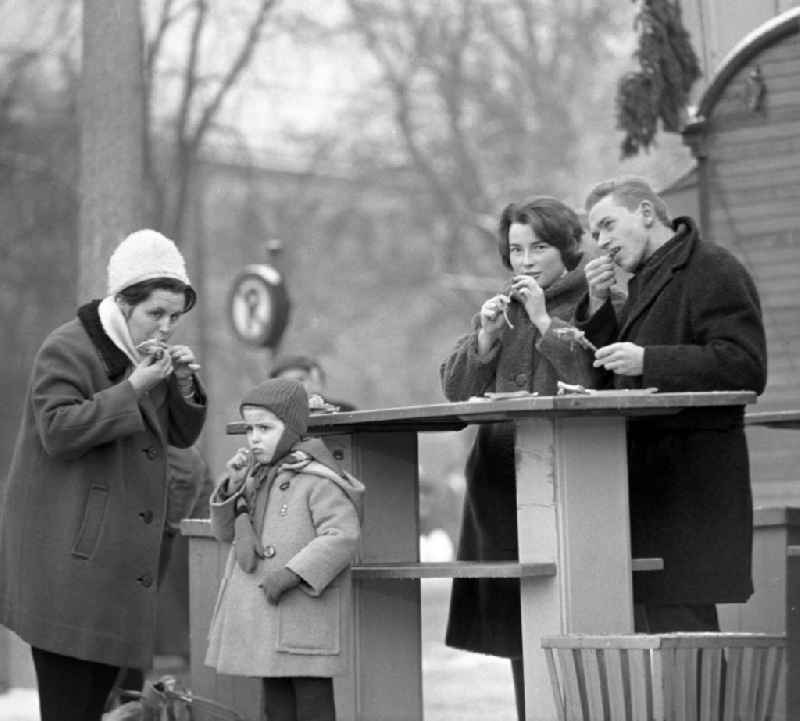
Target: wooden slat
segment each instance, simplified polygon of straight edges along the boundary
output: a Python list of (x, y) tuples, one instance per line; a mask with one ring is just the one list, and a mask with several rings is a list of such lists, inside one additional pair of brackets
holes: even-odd
[[(754, 232), (760, 231), (779, 232), (792, 228), (785, 218), (760, 218), (753, 221), (742, 219), (735, 220), (735, 232), (740, 237), (745, 238)], [(730, 243), (730, 222), (728, 216), (719, 213), (717, 218), (711, 220), (710, 231), (707, 238), (716, 242), (718, 236), (720, 244), (725, 245)], [(795, 168), (800, 177), (800, 163)]]
[(734, 159), (718, 162), (715, 158), (708, 161), (710, 165), (709, 170), (711, 176), (718, 179), (725, 178), (730, 174), (747, 175), (753, 175), (757, 173), (769, 173), (773, 168), (779, 170), (796, 168), (798, 163), (796, 156), (792, 155), (786, 157), (774, 156), (768, 153), (764, 158), (750, 158), (741, 162)]
[[(793, 107), (799, 104), (800, 93), (796, 90), (797, 86), (796, 80), (788, 76), (777, 76), (769, 80), (770, 86), (765, 105), (767, 112), (777, 108)], [(741, 97), (729, 96), (721, 99), (715, 106), (712, 116), (715, 120), (733, 113), (749, 114), (757, 121), (758, 115), (749, 110)]]
[(566, 715), (569, 721), (592, 721), (584, 717), (579, 681), (581, 670), (576, 650), (560, 647), (556, 652), (559, 661), (562, 683), (562, 690)]
[(781, 41), (770, 45), (762, 50), (758, 57), (758, 63), (771, 63), (783, 61), (787, 61), (796, 62), (800, 57), (800, 46), (795, 35), (790, 35)]
[(631, 649), (628, 653), (628, 659), (630, 672), (631, 694), (631, 710), (633, 719), (646, 719), (650, 717), (650, 699), (652, 699), (652, 680), (650, 672), (649, 650)]
[[(776, 136), (762, 135), (752, 132), (746, 142), (741, 141), (737, 144), (729, 142), (717, 142), (714, 147), (713, 158), (715, 164), (723, 164), (732, 161), (738, 161), (758, 159), (764, 156), (778, 156), (788, 154), (800, 155), (800, 140), (796, 133)], [(795, 186), (791, 184), (776, 186), (772, 191), (785, 194), (792, 193)]]
[[(779, 145), (786, 143), (791, 143), (796, 136), (792, 131), (796, 123), (793, 119), (783, 122), (775, 122), (753, 126), (730, 128), (713, 133), (709, 138), (707, 149), (714, 163), (725, 162), (735, 158), (735, 147), (743, 147), (749, 155), (754, 147), (763, 147), (767, 153), (772, 154), (772, 143)], [(721, 180), (725, 185), (730, 180), (726, 177), (711, 178), (715, 184)], [(783, 180), (792, 180), (788, 177)]]
[[(741, 112), (734, 114), (718, 116), (714, 115), (708, 127), (715, 132), (726, 132), (746, 128), (757, 128), (763, 126), (763, 119), (743, 108)], [(778, 123), (789, 123), (798, 121), (800, 117), (800, 108), (793, 106), (782, 108), (770, 108), (769, 112), (771, 120)]]
[(677, 717), (677, 712), (675, 706), (675, 693), (676, 677), (679, 672), (675, 658), (676, 649), (672, 648), (663, 648), (653, 652), (653, 658), (658, 657), (660, 664), (662, 676), (661, 680), (662, 692), (664, 700), (664, 719), (672, 719)]
[[(749, 205), (729, 203), (723, 198), (715, 198), (711, 205), (710, 217), (713, 222), (734, 222), (738, 225), (743, 222), (766, 218), (789, 219), (796, 219), (799, 215), (797, 201), (793, 199), (781, 199), (773, 201), (763, 201)], [(797, 164), (800, 169), (800, 155)]]
[[(710, 209), (728, 213), (725, 217), (742, 218), (753, 214), (762, 215), (768, 214), (760, 209), (765, 208), (774, 213), (779, 213), (791, 218), (800, 216), (796, 204), (800, 195), (800, 188), (792, 186), (792, 192), (775, 192), (768, 190), (757, 191), (752, 186), (738, 191), (726, 191), (722, 194), (716, 194)], [(759, 265), (764, 266), (774, 261), (771, 257), (756, 259)], [(746, 240), (748, 246), (754, 246), (750, 235)]]
[(676, 721), (695, 721), (695, 719), (686, 715), (686, 707), (687, 703), (686, 694), (686, 674), (685, 661), (686, 649), (675, 648), (675, 672), (672, 677), (672, 694), (673, 702), (672, 711), (675, 717)]
[(782, 646), (786, 646), (786, 637), (782, 634), (729, 632), (682, 632), (658, 636), (661, 647), (688, 648), (742, 648)]
[[(796, 60), (790, 62), (772, 63), (763, 64), (759, 61), (770, 94), (774, 96), (787, 91), (791, 92), (797, 88), (797, 77), (796, 73), (800, 72), (800, 62)], [(748, 87), (750, 69), (745, 73), (741, 74), (730, 83), (721, 98), (721, 102), (740, 102)]]
[[(756, 173), (746, 172), (738, 174), (715, 175), (709, 179), (708, 192), (711, 197), (717, 196), (720, 192), (731, 191), (738, 191), (752, 187), (756, 190), (768, 189), (773, 183), (786, 184), (796, 182), (796, 170), (792, 168), (785, 168), (781, 170), (777, 169), (769, 173)], [(774, 237), (791, 239), (791, 231), (779, 235), (766, 233), (754, 233), (752, 239), (756, 239)]]
[(769, 305), (768, 310), (772, 311), (776, 309), (794, 310), (797, 306), (797, 299), (793, 296), (786, 296), (780, 297), (774, 296), (768, 300)]
[(770, 666), (768, 672), (768, 681), (763, 696), (763, 705), (760, 710), (761, 716), (759, 717), (765, 721), (771, 721), (774, 717), (778, 688), (781, 677), (785, 671), (784, 667), (785, 651), (783, 647), (773, 647), (770, 651)]
[(756, 653), (758, 657), (758, 684), (755, 693), (754, 718), (758, 721), (771, 721), (770, 719), (766, 719), (764, 714), (765, 700), (768, 694), (772, 670), (772, 658), (774, 649), (767, 648), (765, 649), (757, 649)]
[(603, 688), (605, 684), (605, 675), (601, 666), (602, 649), (583, 649), (580, 651), (583, 670), (583, 676), (585, 683), (585, 693), (589, 718), (593, 721), (600, 721), (606, 717)]
[[(765, 82), (768, 86), (767, 101), (784, 95), (795, 96), (797, 89), (796, 74), (793, 78), (791, 70), (793, 66), (796, 73), (800, 72), (800, 62), (796, 60), (792, 62), (784, 62), (773, 64), (767, 62), (763, 65), (759, 62)], [(714, 114), (719, 106), (739, 106), (747, 109), (744, 97), (748, 91), (750, 68), (732, 79), (714, 107)]]
[(552, 648), (545, 648), (544, 651), (554, 699), (554, 703), (557, 714), (557, 721), (567, 721), (564, 696), (562, 685), (554, 658), (554, 652)]
[(543, 637), (540, 644), (545, 647), (575, 649), (579, 648), (626, 649), (645, 649), (660, 648), (663, 643), (663, 637), (658, 635), (636, 634), (570, 634), (566, 635)]
[(755, 709), (757, 698), (759, 670), (760, 649), (745, 648), (742, 653), (742, 687), (739, 699), (738, 714), (740, 718), (755, 719)]
[(723, 721), (741, 721), (738, 717), (738, 700), (740, 692), (742, 667), (742, 662), (743, 648), (731, 648), (726, 654), (726, 676), (724, 710)]
[(674, 673), (674, 649), (659, 649), (652, 652), (651, 657), (651, 663), (653, 678), (652, 688), (653, 700), (653, 719), (670, 719), (674, 714), (672, 699), (672, 677)]
[(680, 670), (679, 677), (681, 681), (683, 716), (678, 718), (684, 718), (688, 721), (698, 721), (697, 716), (699, 703), (697, 683), (698, 675), (698, 656), (700, 652), (698, 648), (681, 648), (676, 650), (676, 665)]
[(456, 578), (516, 578), (551, 577), (556, 575), (556, 564), (552, 563), (481, 562), (427, 562), (359, 563), (352, 566), (353, 578), (386, 579)]
[[(733, 188), (727, 184), (722, 187), (715, 188), (714, 198), (724, 197), (726, 203), (729, 207), (746, 208), (758, 205), (765, 202), (772, 202), (782, 200), (796, 201), (800, 196), (800, 185), (790, 183), (768, 186), (756, 187), (760, 176), (752, 177), (751, 183), (745, 183), (739, 188)], [(767, 142), (746, 148), (745, 157), (762, 158), (766, 152), (778, 154), (775, 148), (766, 149)], [(800, 139), (798, 139), (793, 148), (783, 147), (783, 153), (796, 152), (800, 157)], [(720, 196), (720, 191), (724, 191), (724, 195)]]
[(629, 699), (629, 695), (626, 691), (626, 687), (630, 684), (625, 682), (628, 677), (627, 666), (623, 668), (623, 656), (626, 652), (616, 649), (604, 649), (603, 651), (608, 689), (609, 719), (625, 721), (632, 721)]
[[(768, 112), (783, 108), (800, 106), (800, 91), (787, 90), (781, 92), (769, 93), (767, 99), (765, 106)], [(740, 98), (723, 98), (715, 107), (712, 116), (714, 120), (724, 117), (729, 114), (739, 113), (752, 116), (754, 120), (759, 120), (758, 116), (748, 109)]]
[[(766, 412), (771, 412), (779, 413), (787, 409), (783, 408), (784, 404), (783, 402), (784, 398), (780, 393), (773, 393), (771, 389), (768, 395), (764, 394), (762, 406)], [(788, 429), (798, 428), (796, 422), (790, 421), (784, 421), (783, 425)], [(800, 398), (795, 398), (795, 402), (791, 405), (800, 406)], [(781, 421), (777, 420), (773, 426), (777, 428), (781, 427)], [(770, 428), (772, 424), (766, 421), (764, 425)], [(778, 386), (772, 386), (777, 390), (783, 390)], [(781, 442), (786, 441), (781, 435)]]
[(635, 572), (640, 572), (659, 571), (664, 569), (664, 562), (662, 558), (634, 558), (632, 561), (632, 570)]
[(700, 658), (701, 683), (700, 696), (700, 717), (701, 721), (719, 719), (720, 708), (722, 699), (721, 694), (721, 677), (723, 650), (717, 647), (716, 649), (704, 649)]

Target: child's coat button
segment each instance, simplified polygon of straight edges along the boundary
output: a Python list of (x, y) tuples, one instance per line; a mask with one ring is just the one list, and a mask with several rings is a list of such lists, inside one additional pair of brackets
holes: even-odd
[(274, 557), (276, 553), (276, 550), (273, 545), (269, 545), (264, 548), (264, 554), (266, 558), (270, 558)]

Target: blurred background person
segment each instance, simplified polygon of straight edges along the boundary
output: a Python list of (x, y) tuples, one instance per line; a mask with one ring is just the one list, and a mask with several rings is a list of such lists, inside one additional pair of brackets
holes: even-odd
[(304, 355), (289, 355), (277, 358), (270, 369), (269, 378), (284, 378), (298, 381), (305, 387), (312, 409), (314, 408), (315, 396), (321, 398), (323, 402), (337, 407), (342, 412), (356, 410), (355, 406), (349, 402), (328, 397), (326, 388), (327, 382), (326, 374), (320, 362), (310, 356)]

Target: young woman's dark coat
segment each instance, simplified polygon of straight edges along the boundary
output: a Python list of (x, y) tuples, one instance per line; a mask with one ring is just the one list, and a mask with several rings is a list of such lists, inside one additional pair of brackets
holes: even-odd
[[(542, 337), (518, 302), (512, 302), (508, 312), (513, 328), (506, 326), (499, 341), (485, 358), (477, 353), (478, 320), (473, 331), (459, 339), (452, 353), (442, 365), (440, 371), (445, 396), (452, 401), (463, 401), (487, 391), (534, 391), (544, 395), (556, 394), (558, 380), (570, 383), (587, 383), (591, 377), (591, 359), (588, 353), (576, 344), (558, 336), (557, 329), (567, 326), (576, 305), (585, 292), (586, 284), (581, 265), (545, 290), (547, 309), (553, 320), (549, 331)], [(512, 561), (518, 559), (516, 505), (516, 482), (514, 452), (515, 435), (513, 422), (483, 424), (479, 429), (466, 466), (466, 490), (458, 555), (459, 560)], [(472, 651), (508, 657), (521, 656), (519, 581), (514, 579), (454, 579), (446, 639), (447, 645)]]
[[(628, 429), (630, 506), (633, 554), (637, 557), (663, 557), (664, 572), (637, 573), (633, 579), (636, 602), (708, 604), (745, 601), (751, 594), (752, 503), (747, 449), (743, 426), (743, 406), (685, 410), (674, 415), (629, 420)], [(692, 220), (683, 217), (675, 220), (676, 236), (654, 254), (629, 282), (628, 299), (617, 317), (607, 302), (583, 328), (597, 347), (615, 341), (629, 341), (645, 348), (642, 376), (613, 375), (613, 385), (618, 388), (656, 387), (663, 392), (737, 390), (763, 391), (766, 380), (766, 344), (757, 290), (749, 273), (730, 252), (712, 243), (702, 242)], [(583, 317), (586, 307), (582, 302), (577, 315)]]
[(31, 645), (55, 653), (116, 666), (150, 668), (153, 654), (158, 570), (167, 503), (166, 462), (167, 444), (186, 448), (198, 437), (205, 418), (205, 401), (199, 386), (194, 401), (185, 400), (178, 390), (173, 375), (139, 399), (126, 377), (132, 366), (101, 329), (95, 303), (81, 308), (78, 318), (54, 330), (43, 343), (34, 362), (17, 440), (0, 507), (0, 621)]

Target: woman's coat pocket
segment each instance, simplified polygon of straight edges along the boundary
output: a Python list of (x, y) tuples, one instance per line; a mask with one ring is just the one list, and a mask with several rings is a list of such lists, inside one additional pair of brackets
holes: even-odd
[(95, 550), (102, 526), (109, 494), (109, 490), (106, 486), (92, 485), (89, 491), (83, 517), (76, 541), (72, 549), (72, 554), (80, 558), (89, 559)]
[(321, 597), (313, 598), (300, 589), (296, 589), (285, 595), (278, 605), (278, 621), (277, 650), (285, 653), (331, 655), (341, 653), (342, 591), (340, 587), (329, 587)]

